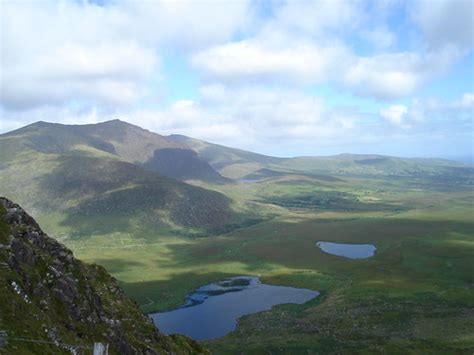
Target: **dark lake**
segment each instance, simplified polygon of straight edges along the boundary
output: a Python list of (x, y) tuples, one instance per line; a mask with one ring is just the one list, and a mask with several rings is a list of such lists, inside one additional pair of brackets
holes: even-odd
[(353, 259), (361, 259), (371, 257), (375, 254), (376, 248), (373, 244), (349, 244), (326, 242), (320, 241), (316, 243), (319, 248), (323, 251), (330, 254), (341, 256)]
[(157, 313), (151, 315), (159, 330), (167, 334), (179, 333), (187, 335), (196, 340), (204, 340), (216, 338), (223, 336), (235, 329), (238, 317), (270, 309), (275, 305), (291, 303), (302, 304), (320, 295), (318, 291), (281, 286), (262, 284), (258, 277), (248, 276), (241, 276), (223, 280), (200, 287), (188, 296), (184, 306), (167, 312)]

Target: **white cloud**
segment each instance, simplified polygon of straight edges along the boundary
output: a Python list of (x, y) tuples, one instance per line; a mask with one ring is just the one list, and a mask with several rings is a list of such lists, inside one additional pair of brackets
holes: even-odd
[(472, 133), (474, 118), (474, 93), (467, 92), (457, 99), (448, 101), (436, 98), (422, 99), (413, 99), (409, 105), (394, 104), (380, 110), (379, 115), (393, 125), (405, 129), (413, 129), (417, 127), (422, 127), (432, 129), (438, 129), (441, 133), (446, 133), (446, 128), (453, 129), (461, 127), (467, 133)]
[[(0, 131), (8, 131), (38, 120), (65, 123), (92, 123), (118, 118), (162, 134), (182, 134), (229, 146), (276, 155), (336, 153), (346, 151), (397, 154), (393, 149), (400, 149), (400, 141), (409, 142), (428, 153), (433, 149), (439, 154), (456, 153), (456, 146), (445, 146), (449, 140), (467, 146), (472, 142), (473, 106), (474, 93), (467, 93), (452, 101), (435, 99), (414, 100), (410, 103), (389, 105), (376, 114), (360, 111), (356, 108), (346, 108), (328, 105), (320, 98), (289, 89), (272, 90), (254, 86), (237, 88), (226, 87), (220, 84), (201, 87), (199, 100), (179, 100), (161, 109), (118, 109), (114, 111), (51, 106), (22, 111), (1, 112)], [(449, 137), (448, 141), (439, 140), (438, 136)], [(392, 148), (388, 148), (388, 142), (393, 142)], [(408, 150), (413, 155), (419, 154)]]
[(24, 2), (2, 1), (0, 5), (1, 36), (0, 87), (0, 103), (5, 108), (22, 110), (44, 105), (68, 105), (72, 104), (116, 106), (136, 104), (153, 89), (157, 90), (156, 86), (161, 76), (160, 59), (161, 48), (170, 45), (176, 50), (187, 50), (228, 40), (251, 19), (251, 9), (248, 0), (225, 2), (139, 1), (121, 0), (101, 6), (87, 2), (45, 0), (36, 2)]
[(424, 35), (429, 46), (433, 48), (438, 48), (448, 46), (454, 46), (460, 49), (470, 49), (474, 47), (474, 2), (471, 0), (418, 0), (409, 3), (411, 14), (414, 20), (420, 27)]
[(139, 47), (132, 43), (120, 43), (113, 45), (84, 46), (76, 43), (65, 43), (64, 45), (48, 49), (33, 56), (20, 59), (2, 64), (3, 74), (0, 79), (1, 90), (0, 97), (3, 106), (7, 108), (22, 109), (47, 104), (66, 104), (72, 101), (78, 102), (85, 101), (110, 105), (125, 105), (135, 103), (144, 92), (143, 85), (158, 67), (157, 59), (152, 51)]
[(230, 146), (270, 153), (277, 146), (280, 151), (289, 147), (295, 148), (304, 146), (313, 147), (326, 144), (333, 145), (346, 139), (351, 133), (357, 136), (362, 136), (354, 133), (360, 129), (357, 123), (361, 114), (354, 110), (328, 107), (321, 98), (316, 97), (292, 90), (278, 89), (269, 90), (261, 87), (249, 86), (237, 88), (231, 88), (218, 84), (201, 87), (199, 101), (185, 100), (177, 101), (165, 109), (158, 112), (143, 110), (131, 113), (126, 119), (163, 134), (178, 133)]
[[(400, 2), (396, 0), (374, 1), (357, 0), (287, 1), (252, 2), (248, 0), (217, 1), (149, 1), (115, 0), (99, 6), (89, 2), (43, 0), (24, 2), (0, 1), (0, 101), (0, 130), (4, 131), (39, 119), (61, 122), (92, 122), (118, 117), (163, 133), (182, 133), (225, 144), (231, 143), (249, 149), (280, 146), (284, 140), (295, 146), (382, 141), (394, 131), (407, 136), (423, 129), (442, 132), (448, 121), (466, 125), (472, 120), (473, 94), (469, 93), (450, 103), (434, 100), (404, 101), (403, 109), (392, 100), (413, 95), (431, 80), (447, 72), (472, 46), (472, 0)], [(160, 86), (179, 72), (176, 68), (164, 74), (162, 54), (168, 54), (165, 64), (171, 66), (169, 58), (179, 58), (178, 70), (188, 59), (204, 87), (193, 97), (194, 86), (183, 91), (194, 100), (179, 100), (159, 110), (144, 109), (144, 103), (156, 105), (158, 94), (164, 91)], [(351, 100), (352, 108), (332, 107), (310, 93), (315, 84), (324, 90), (328, 87), (332, 99), (339, 100), (338, 91), (366, 97), (389, 101), (381, 112), (360, 112), (358, 101), (366, 107), (379, 107), (380, 102)], [(187, 81), (177, 77), (175, 91)], [(409, 28), (393, 27), (393, 21), (400, 21)], [(404, 11), (409, 11), (414, 22), (410, 23)]]
[(458, 100), (455, 102), (454, 106), (464, 108), (470, 109), (474, 109), (474, 93), (464, 93), (462, 97)]
[(203, 72), (208, 79), (230, 83), (234, 82), (261, 81), (305, 85), (327, 83), (335, 83), (361, 96), (369, 96), (381, 99), (392, 99), (410, 95), (433, 76), (444, 71), (459, 55), (458, 50), (446, 49), (433, 53), (421, 54), (409, 52), (390, 53), (364, 57), (358, 56), (343, 44), (337, 43), (318, 45), (310, 42), (287, 39), (278, 42), (282, 37), (277, 38), (277, 43), (265, 41), (261, 38), (257, 38), (235, 42), (211, 48), (197, 53), (192, 60), (193, 64)]
[(226, 84), (246, 84), (264, 81), (275, 84), (295, 86), (321, 84), (334, 85), (359, 95), (388, 100), (410, 95), (435, 76), (443, 72), (472, 45), (472, 1), (466, 0), (429, 2), (420, 0), (414, 5), (409, 4), (415, 21), (424, 32), (430, 51), (392, 51), (388, 53), (360, 55), (349, 43), (351, 36), (360, 36), (373, 44), (377, 52), (392, 47), (397, 41), (386, 20), (394, 4), (390, 1), (367, 2), (356, 0), (286, 1), (271, 2), (273, 11), (265, 16), (257, 16), (259, 4), (248, 0), (190, 2), (165, 0), (149, 1), (117, 0), (102, 6), (87, 2), (45, 0), (40, 2), (0, 2), (1, 58), (0, 99), (3, 106), (9, 109), (26, 109), (41, 105), (66, 105), (73, 104), (117, 106), (139, 104), (144, 97), (157, 91), (161, 76), (160, 54), (170, 50), (185, 54), (208, 82), (221, 81)]
[(411, 54), (389, 54), (365, 58), (359, 58), (350, 66), (342, 79), (345, 84), (353, 89), (359, 94), (385, 98), (395, 98), (404, 96), (414, 92), (419, 85), (420, 78), (419, 74), (414, 70), (419, 57)]
[(414, 93), (424, 84), (435, 76), (446, 71), (449, 67), (459, 56), (459, 52), (454, 49), (447, 48), (433, 53), (428, 53), (422, 54), (411, 52), (401, 52), (375, 55), (370, 57), (356, 57), (351, 65), (342, 72), (342, 83), (356, 93), (363, 96), (369, 96), (384, 99), (394, 99), (410, 95)]
[(392, 32), (385, 27), (375, 27), (377, 28), (369, 29), (361, 31), (361, 37), (365, 39), (369, 42), (373, 44), (375, 48), (380, 49), (385, 49), (393, 46), (397, 41), (396, 37), (393, 32)]
[(97, 123), (114, 117), (112, 113), (100, 111), (94, 108), (86, 108), (88, 109), (54, 106), (42, 106), (21, 111), (5, 111), (0, 108), (0, 132), (7, 132), (38, 121), (53, 122), (67, 124), (80, 124)]
[(380, 115), (385, 119), (392, 123), (393, 124), (403, 127), (405, 123), (406, 117), (408, 113), (408, 109), (406, 106), (402, 105), (392, 105), (387, 108), (380, 111)]
[(315, 36), (324, 36), (328, 31), (335, 32), (349, 32), (360, 26), (364, 21), (366, 17), (362, 1), (346, 0), (322, 0), (318, 1), (308, 0), (300, 1), (287, 1), (277, 8), (273, 22), (268, 25), (271, 26), (284, 29), (291, 32), (298, 32)]
[(335, 45), (319, 47), (311, 43), (302, 41), (294, 43), (289, 40), (274, 46), (266, 44), (269, 42), (259, 39), (245, 40), (211, 48), (196, 54), (192, 60), (193, 64), (201, 70), (210, 78), (225, 81), (240, 81), (266, 79), (270, 81), (280, 80), (296, 83), (319, 83), (327, 81), (333, 76), (337, 66), (344, 64), (344, 60), (349, 57), (350, 53), (344, 46)]
[(117, 2), (116, 8), (128, 15), (128, 28), (123, 28), (135, 38), (146, 40), (150, 43), (157, 43), (169, 45), (175, 48), (194, 49), (226, 41), (232, 38), (236, 32), (245, 31), (254, 21), (255, 14), (250, 0), (215, 1), (185, 1), (163, 0), (147, 1), (123, 0)]
[(163, 134), (179, 133), (223, 144), (237, 146), (248, 149), (269, 149), (276, 144), (307, 144), (338, 141), (345, 138), (347, 133), (358, 129), (357, 123), (359, 113), (355, 110), (328, 107), (322, 99), (293, 90), (278, 89), (274, 90), (251, 86), (236, 89), (217, 85), (210, 85), (201, 88), (199, 101), (189, 100), (179, 100), (160, 110), (142, 109), (119, 109), (111, 112), (103, 111), (53, 107), (47, 107), (28, 110), (2, 113), (9, 125), (2, 129), (8, 129), (19, 122), (28, 123), (39, 120), (68, 123), (92, 123), (108, 119), (119, 118)]
[[(470, 42), (467, 38), (462, 39), (461, 27), (472, 33), (472, 19), (464, 13), (461, 17), (462, 26), (452, 25), (452, 33), (445, 38), (442, 46), (419, 44), (412, 50), (405, 48), (397, 51), (395, 47), (398, 41), (394, 32), (388, 27), (389, 12), (398, 6), (392, 1), (371, 2), (357, 1), (288, 1), (276, 7), (275, 14), (253, 36), (203, 49), (192, 57), (192, 63), (208, 81), (221, 81), (227, 84), (263, 81), (283, 85), (312, 85), (317, 84), (336, 85), (357, 95), (389, 100), (410, 96), (432, 79), (446, 72), (466, 52), (457, 44)], [(429, 2), (425, 1), (411, 7), (419, 8), (420, 16), (418, 23), (424, 23), (426, 43), (430, 44), (434, 29), (443, 28), (444, 22), (456, 22), (456, 14), (467, 7), (465, 0), (459, 0), (460, 4), (455, 4), (443, 13), (442, 9), (448, 5), (437, 5), (429, 11), (424, 9)], [(358, 36), (373, 45), (373, 51), (362, 54), (350, 45), (351, 37)]]

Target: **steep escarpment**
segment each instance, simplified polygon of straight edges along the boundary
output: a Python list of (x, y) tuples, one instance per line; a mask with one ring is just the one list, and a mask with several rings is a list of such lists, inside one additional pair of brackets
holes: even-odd
[(70, 250), (46, 235), (32, 217), (27, 214), (21, 207), (5, 198), (0, 198), (0, 331), (6, 331), (6, 343), (3, 347), (0, 340), (0, 354), (90, 353), (94, 342), (108, 343), (110, 354), (159, 354), (163, 353), (188, 354), (207, 353), (198, 343), (181, 336), (166, 336), (157, 330), (150, 319), (139, 310), (138, 305), (126, 297), (115, 279), (99, 266), (85, 264), (75, 258)]

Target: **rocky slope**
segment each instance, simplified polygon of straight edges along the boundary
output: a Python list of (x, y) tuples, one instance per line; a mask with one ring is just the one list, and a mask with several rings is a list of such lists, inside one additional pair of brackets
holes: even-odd
[(94, 342), (108, 343), (110, 354), (198, 354), (206, 352), (199, 344), (185, 337), (179, 336), (166, 336), (157, 330), (150, 319), (140, 311), (138, 305), (126, 297), (115, 279), (108, 274), (102, 267), (95, 265), (87, 265), (74, 258), (72, 252), (44, 233), (34, 219), (30, 216), (18, 205), (5, 198), (0, 198), (0, 331), (6, 331), (6, 346), (0, 341), (0, 353), (5, 354), (90, 353)]

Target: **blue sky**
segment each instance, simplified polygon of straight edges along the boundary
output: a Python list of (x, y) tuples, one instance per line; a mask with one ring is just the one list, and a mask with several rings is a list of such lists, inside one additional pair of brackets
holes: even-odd
[(179, 133), (221, 144), (278, 156), (339, 154), (344, 152), (416, 156), (465, 157), (473, 155), (474, 66), (474, 3), (470, 0), (358, 0), (294, 1), (274, 0), (134, 1), (130, 0), (98, 1), (44, 1), (37, 2), (1, 1), (0, 132), (6, 132), (39, 120), (79, 124), (118, 118), (162, 134)]

